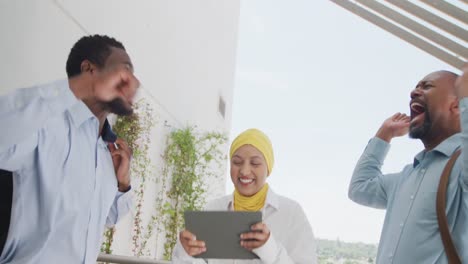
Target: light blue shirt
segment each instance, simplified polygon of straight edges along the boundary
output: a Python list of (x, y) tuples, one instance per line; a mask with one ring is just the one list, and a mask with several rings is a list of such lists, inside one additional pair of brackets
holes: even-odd
[(446, 213), (453, 240), (463, 264), (468, 262), (468, 166), (463, 165), (468, 163), (468, 135), (468, 98), (460, 101), (462, 133), (453, 135), (428, 152), (422, 151), (415, 156), (413, 164), (407, 165), (401, 172), (392, 174), (382, 174), (381, 167), (390, 147), (388, 143), (378, 138), (374, 138), (370, 140), (354, 171), (349, 190), (349, 197), (359, 204), (387, 210), (378, 250), (377, 263), (413, 264), (432, 263), (436, 264), (448, 263), (440, 235), (436, 213), (436, 195), (441, 173), (448, 160), (458, 147), (462, 146), (462, 153), (454, 165), (450, 178), (447, 194)]
[(13, 172), (13, 198), (10, 227), (8, 237), (0, 259), (0, 263), (24, 264), (29, 263), (95, 263), (100, 247), (100, 243), (105, 225), (114, 225), (120, 217), (128, 212), (132, 202), (130, 192), (118, 193), (117, 182), (110, 153), (105, 142), (99, 134), (99, 122), (82, 101), (77, 100), (69, 88), (68, 81), (64, 80), (49, 84), (26, 89), (18, 89), (8, 95), (0, 97), (0, 168)]

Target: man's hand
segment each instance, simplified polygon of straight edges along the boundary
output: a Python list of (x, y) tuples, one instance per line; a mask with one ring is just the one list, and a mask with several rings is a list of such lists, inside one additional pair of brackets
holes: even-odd
[(108, 144), (112, 157), (114, 167), (118, 183), (118, 187), (119, 191), (124, 192), (128, 191), (130, 187), (130, 163), (132, 156), (132, 151), (124, 140), (120, 138), (118, 138), (115, 143), (118, 148), (115, 147), (114, 143), (110, 143)]
[(198, 255), (206, 251), (206, 249), (205, 242), (203, 241), (196, 240), (196, 238), (194, 234), (187, 230), (182, 230), (179, 235), (179, 239), (184, 249), (188, 255), (193, 256)]
[(399, 137), (407, 134), (409, 130), (410, 121), (410, 117), (403, 113), (397, 113), (392, 116), (384, 121), (384, 122), (376, 134), (376, 138), (377, 137), (385, 141), (389, 142), (395, 137)]
[(251, 227), (252, 232), (249, 232), (241, 234), (241, 243), (240, 241), (241, 246), (245, 248), (250, 251), (254, 249), (258, 248), (264, 245), (268, 240), (270, 236), (270, 231), (266, 224), (261, 222), (256, 224)]
[(129, 65), (125, 64), (121, 64), (108, 69), (98, 70), (91, 75), (88, 74), (83, 76), (80, 75), (69, 80), (71, 89), (77, 98), (81, 100), (87, 100), (91, 99), (103, 102), (109, 102), (117, 98), (121, 98), (129, 104), (133, 104), (133, 99), (140, 84), (138, 80), (134, 75)]
[(140, 84), (138, 80), (134, 75), (130, 67), (126, 64), (116, 66), (110, 69), (105, 69), (98, 73), (98, 77), (93, 84), (93, 95), (97, 100), (105, 102), (109, 102), (117, 98), (121, 98), (125, 101), (132, 105), (133, 99)]
[(461, 99), (467, 97), (468, 97), (468, 63), (466, 63), (463, 68), (463, 72), (461, 76), (458, 77), (455, 83), (456, 90), (458, 98)]

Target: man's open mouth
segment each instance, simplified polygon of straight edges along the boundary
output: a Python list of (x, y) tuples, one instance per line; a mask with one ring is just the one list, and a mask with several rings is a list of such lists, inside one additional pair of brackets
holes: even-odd
[(412, 119), (417, 116), (424, 113), (426, 109), (426, 107), (424, 103), (417, 101), (412, 101), (410, 105), (411, 115), (411, 119)]

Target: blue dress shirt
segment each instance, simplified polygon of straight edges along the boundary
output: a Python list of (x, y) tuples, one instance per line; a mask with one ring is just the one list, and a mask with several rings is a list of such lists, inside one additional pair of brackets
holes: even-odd
[(448, 263), (439, 231), (436, 213), (436, 195), (441, 173), (448, 160), (458, 147), (462, 146), (462, 153), (454, 165), (450, 178), (447, 194), (446, 212), (449, 226), (455, 245), (463, 263), (468, 263), (468, 165), (468, 137), (468, 97), (460, 101), (462, 132), (448, 138), (431, 151), (422, 151), (415, 156), (413, 164), (406, 165), (401, 172), (392, 174), (382, 174), (381, 167), (389, 148), (389, 143), (378, 138), (371, 139), (359, 161), (354, 171), (349, 190), (349, 197), (359, 204), (387, 210), (378, 250), (377, 263), (415, 264), (424, 263), (439, 264)]
[(68, 85), (68, 79), (26, 89), (18, 89), (8, 95), (0, 97), (0, 169), (13, 171), (13, 199), (9, 234), (0, 260), (0, 264), (7, 263), (17, 264), (34, 263), (95, 263), (100, 247), (100, 243), (105, 225), (111, 226), (116, 223), (119, 217), (127, 213), (132, 203), (131, 194), (118, 192), (116, 177), (111, 156), (105, 140), (115, 142), (115, 136), (106, 122), (102, 135), (99, 135), (99, 121), (82, 101), (76, 99)]

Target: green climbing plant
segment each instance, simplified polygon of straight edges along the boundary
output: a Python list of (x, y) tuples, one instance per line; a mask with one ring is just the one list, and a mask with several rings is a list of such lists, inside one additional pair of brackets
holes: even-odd
[[(114, 132), (128, 143), (129, 147), (133, 150), (133, 154), (130, 172), (133, 179), (137, 178), (139, 182), (138, 186), (133, 186), (136, 200), (135, 207), (135, 213), (133, 223), (132, 250), (135, 256), (139, 256), (143, 255), (144, 248), (146, 245), (144, 238), (144, 225), (142, 221), (142, 207), (144, 200), (145, 183), (151, 178), (152, 166), (148, 154), (150, 142), (150, 133), (155, 124), (155, 119), (154, 111), (146, 101), (142, 99), (135, 104), (133, 115), (125, 116), (119, 116), (116, 121), (113, 127)], [(103, 242), (101, 246), (101, 251), (108, 254), (112, 253), (112, 245), (115, 228), (110, 228), (105, 231)]]
[(111, 247), (113, 242), (113, 238), (115, 231), (115, 227), (106, 228), (106, 229), (104, 233), (104, 237), (103, 241), (101, 245), (101, 252), (108, 254), (112, 254), (112, 249)]
[(220, 146), (226, 143), (227, 138), (224, 134), (216, 132), (202, 133), (197, 133), (194, 127), (181, 128), (172, 132), (168, 135), (166, 147), (163, 158), (165, 163), (162, 173), (162, 178), (163, 190), (167, 190), (165, 197), (160, 198), (158, 211), (162, 214), (161, 223), (164, 228), (165, 234), (164, 252), (163, 256), (168, 261), (171, 257), (173, 248), (177, 240), (178, 233), (183, 227), (183, 215), (185, 210), (199, 210), (203, 208), (206, 202), (206, 196), (207, 186), (205, 182), (213, 178), (220, 177), (220, 171), (215, 169), (214, 166), (220, 167), (225, 159), (225, 155)]
[[(132, 236), (132, 251), (135, 256), (148, 255), (147, 243), (156, 231), (156, 242), (159, 235), (164, 236), (164, 259), (170, 259), (177, 237), (178, 232), (183, 228), (183, 213), (187, 210), (201, 210), (205, 204), (207, 185), (203, 183), (224, 174), (215, 168), (223, 167), (222, 163), (225, 159), (221, 146), (228, 140), (224, 134), (215, 132), (203, 133), (197, 132), (194, 126), (175, 130), (168, 135), (167, 142), (163, 157), (163, 165), (160, 177), (154, 178), (151, 172), (155, 171), (149, 158), (150, 134), (155, 124), (155, 116), (149, 104), (142, 100), (136, 103), (134, 114), (123, 117), (118, 117), (113, 128), (117, 135), (127, 141), (133, 152), (133, 157), (131, 167), (131, 174), (133, 179), (138, 179), (137, 186), (133, 185), (136, 203), (135, 202)], [(143, 213), (142, 208), (145, 198), (145, 187), (148, 181), (154, 179), (160, 187), (160, 193), (156, 196), (155, 209), (151, 215), (149, 222), (143, 223)], [(115, 228), (105, 230), (101, 251), (105, 253), (111, 254)]]

